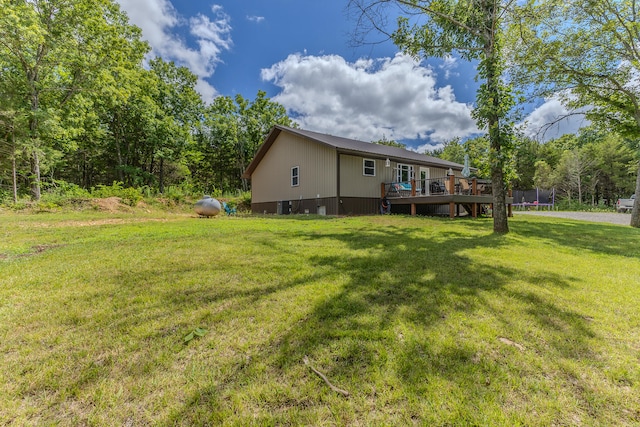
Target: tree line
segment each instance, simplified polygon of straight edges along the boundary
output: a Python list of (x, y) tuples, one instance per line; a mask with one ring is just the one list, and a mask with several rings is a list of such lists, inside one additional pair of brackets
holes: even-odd
[[(510, 188), (514, 190), (527, 190), (535, 188), (548, 189), (553, 188), (566, 205), (575, 208), (582, 204), (588, 207), (600, 206), (613, 207), (617, 199), (621, 197), (627, 198), (635, 191), (636, 141), (624, 139), (616, 133), (599, 130), (593, 127), (582, 128), (577, 135), (569, 134), (544, 142), (522, 136), (516, 138), (511, 159), (506, 163), (505, 174), (508, 178)], [(471, 166), (476, 168), (478, 177), (489, 178), (489, 144), (485, 137), (471, 138), (463, 142), (459, 139), (448, 140), (442, 147), (426, 154), (442, 158), (446, 160), (463, 163), (465, 154), (469, 155)]]
[(198, 78), (186, 68), (159, 58), (146, 58), (151, 48), (141, 38), (140, 30), (128, 22), (128, 18), (113, 0), (29, 0), (0, 0), (0, 196), (17, 198), (28, 193), (36, 200), (40, 199), (42, 187), (62, 181), (86, 188), (118, 182), (125, 186), (148, 187), (161, 194), (166, 186), (187, 183), (195, 190), (211, 192), (249, 188), (239, 177), (273, 124), (292, 125), (283, 107), (267, 98), (265, 92), (259, 91), (252, 101), (241, 96), (216, 98), (207, 106), (195, 88)]
[[(86, 188), (115, 181), (132, 186), (146, 186), (162, 193), (166, 185), (185, 182), (202, 191), (249, 188), (240, 176), (272, 124), (292, 125), (285, 109), (259, 92), (253, 101), (241, 97), (219, 97), (206, 105), (195, 90), (196, 77), (186, 69), (158, 58), (148, 60), (149, 46), (113, 0), (0, 0), (0, 191), (18, 193), (28, 191), (37, 201), (43, 184), (51, 185), (61, 179)], [(633, 152), (630, 164), (634, 171), (636, 200), (630, 224), (640, 228), (640, 156), (637, 142), (640, 138), (640, 48), (640, 22), (636, 0), (532, 0), (525, 2), (501, 0), (345, 0), (356, 19), (356, 34), (383, 33), (402, 51), (416, 57), (457, 57), (477, 63), (478, 88), (473, 116), (487, 137), (469, 142), (473, 149), (486, 151), (485, 173), (493, 180), (494, 233), (508, 233), (504, 197), (509, 186), (532, 175), (521, 171), (534, 158), (534, 184), (555, 182), (569, 198), (611, 201), (613, 195), (628, 188), (606, 174), (595, 158), (606, 143), (585, 142), (586, 134), (556, 142), (566, 148), (559, 157), (540, 155), (554, 150), (521, 139), (515, 129), (518, 94), (556, 98), (572, 111), (582, 110), (604, 141), (617, 141)], [(525, 146), (538, 153), (529, 156)]]
[[(404, 52), (418, 58), (454, 56), (477, 63), (476, 79), (480, 82), (473, 113), (478, 128), (485, 130), (488, 147), (488, 173), (493, 181), (494, 233), (507, 233), (509, 229), (504, 203), (504, 196), (512, 178), (509, 174), (517, 147), (516, 131), (518, 99), (527, 96), (558, 99), (569, 111), (582, 111), (587, 119), (602, 129), (613, 132), (625, 141), (631, 141), (629, 147), (634, 150), (635, 190), (636, 200), (632, 211), (630, 225), (640, 228), (640, 156), (636, 142), (640, 137), (640, 43), (640, 4), (633, 0), (349, 0), (349, 9), (356, 18), (355, 42), (365, 42), (371, 34), (384, 35)], [(578, 181), (578, 198), (582, 197), (581, 173), (570, 178)], [(568, 156), (563, 162), (584, 162), (574, 150), (575, 157), (571, 161)], [(573, 196), (575, 192), (572, 185), (564, 191)]]

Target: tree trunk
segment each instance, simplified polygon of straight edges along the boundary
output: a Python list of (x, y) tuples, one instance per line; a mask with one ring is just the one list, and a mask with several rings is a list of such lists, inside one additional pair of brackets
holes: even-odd
[(581, 181), (581, 177), (579, 175), (577, 180), (578, 190), (578, 200), (579, 204), (582, 204), (583, 200), (582, 191)]
[(13, 199), (14, 203), (17, 203), (18, 199), (17, 194), (17, 168), (16, 163), (15, 140), (15, 133), (12, 133), (12, 177), (13, 195)]
[[(504, 234), (509, 232), (508, 221), (508, 217), (506, 199), (507, 194), (502, 167), (492, 167), (491, 175), (492, 179), (493, 211), (493, 221), (494, 225), (493, 229), (494, 233)], [(491, 141), (492, 149), (494, 144)]]
[(38, 153), (36, 148), (33, 148), (33, 151), (31, 159), (31, 187), (32, 199), (35, 201), (39, 201), (41, 197), (41, 193), (40, 180), (41, 179), (40, 172), (40, 166)]
[(638, 163), (638, 167), (636, 183), (635, 195), (635, 199), (634, 204), (632, 209), (630, 225), (636, 228), (640, 228), (640, 160)]
[(491, 167), (492, 190), (493, 202), (493, 229), (494, 233), (504, 234), (509, 232), (507, 207), (506, 200), (507, 191), (504, 179), (504, 156), (502, 148), (503, 137), (498, 114), (502, 100), (500, 98), (500, 74), (496, 68), (497, 62), (494, 56), (496, 54), (494, 46), (492, 41), (486, 48), (487, 73), (486, 78), (488, 93), (493, 95), (490, 100), (491, 104), (491, 112), (487, 120), (489, 131)]
[(119, 119), (118, 121), (117, 113), (115, 113), (111, 123), (112, 127), (112, 131), (114, 143), (116, 150), (117, 161), (116, 174), (120, 182), (124, 182), (124, 162), (122, 154), (122, 150), (120, 144)]
[[(31, 113), (32, 115), (29, 120), (29, 127), (32, 144), (31, 163), (31, 173), (30, 182), (32, 198), (35, 201), (39, 201), (41, 196), (41, 186), (40, 165), (38, 153), (39, 142), (38, 139), (38, 124), (39, 102), (39, 94), (34, 88), (31, 97)], [(35, 87), (36, 78), (35, 78), (30, 81), (32, 87)], [(33, 74), (37, 76), (37, 72)]]
[(82, 182), (83, 188), (90, 188), (90, 180), (89, 178), (90, 174), (87, 156), (87, 152), (83, 150), (82, 157)]
[(164, 194), (164, 172), (163, 174), (164, 166), (164, 161), (163, 157), (160, 158), (159, 171), (159, 190), (160, 194)]
[(505, 156), (505, 147), (510, 145), (511, 136), (507, 128), (507, 123), (501, 123), (500, 120), (506, 120), (505, 112), (511, 102), (509, 90), (502, 82), (502, 63), (500, 57), (499, 30), (495, 23), (498, 22), (496, 3), (492, 0), (480, 0), (479, 5), (479, 11), (483, 16), (484, 20), (481, 31), (483, 39), (483, 53), (478, 68), (478, 76), (486, 81), (476, 94), (477, 105), (475, 113), (480, 125), (487, 125), (490, 147), (489, 154), (490, 170), (492, 182), (493, 214), (493, 232), (497, 234), (504, 234), (509, 233), (507, 205), (506, 200), (507, 190), (504, 178)]

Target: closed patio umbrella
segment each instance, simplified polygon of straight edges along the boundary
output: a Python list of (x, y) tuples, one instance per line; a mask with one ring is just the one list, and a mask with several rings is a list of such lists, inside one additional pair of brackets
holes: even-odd
[(464, 159), (464, 166), (462, 170), (461, 174), (464, 178), (468, 178), (470, 175), (469, 155), (467, 154), (465, 154)]

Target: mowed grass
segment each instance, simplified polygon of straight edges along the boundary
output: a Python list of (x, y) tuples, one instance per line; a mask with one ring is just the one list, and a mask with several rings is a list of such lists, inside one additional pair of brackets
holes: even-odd
[[(303, 217), (218, 217), (200, 220), (191, 215), (90, 213), (0, 214), (0, 425), (413, 425), (640, 425), (640, 230), (625, 227), (527, 216), (512, 218), (510, 235), (493, 236), (491, 219), (461, 220), (396, 216), (341, 218)], [(303, 362), (305, 358), (334, 385), (349, 392), (349, 397), (335, 392)], [(184, 337), (198, 327), (207, 332), (185, 343)]]

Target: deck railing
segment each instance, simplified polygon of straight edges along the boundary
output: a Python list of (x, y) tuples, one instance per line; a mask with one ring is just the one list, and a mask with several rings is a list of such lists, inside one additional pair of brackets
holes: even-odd
[(481, 180), (474, 178), (469, 179), (452, 176), (447, 177), (386, 183), (381, 184), (381, 192), (383, 197), (396, 198), (423, 196), (433, 196), (459, 194), (464, 195), (485, 195), (491, 193), (491, 182), (487, 180)]

